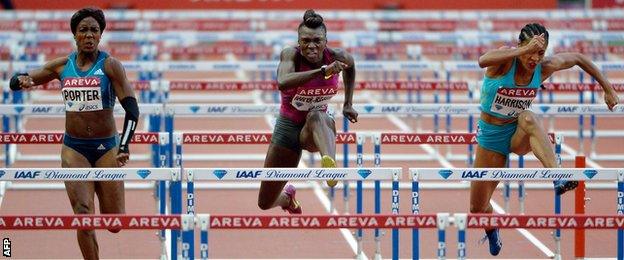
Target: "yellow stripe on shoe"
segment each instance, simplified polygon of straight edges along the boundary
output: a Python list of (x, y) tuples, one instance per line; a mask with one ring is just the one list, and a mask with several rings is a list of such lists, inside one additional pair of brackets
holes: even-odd
[[(322, 168), (336, 168), (336, 164), (335, 160), (330, 157), (326, 155), (324, 155), (323, 157), (322, 155), (321, 164)], [(338, 181), (334, 180), (327, 180), (326, 182), (329, 187), (333, 187), (337, 185)]]

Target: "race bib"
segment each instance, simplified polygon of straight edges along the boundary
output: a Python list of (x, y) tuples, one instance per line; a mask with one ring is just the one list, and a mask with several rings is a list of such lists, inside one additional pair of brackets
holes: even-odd
[(100, 79), (97, 77), (87, 77), (83, 78), (67, 78), (62, 81), (62, 94), (65, 104), (65, 110), (71, 112), (85, 112), (102, 110), (103, 108), (102, 98), (100, 84)]
[(492, 103), (490, 110), (491, 112), (505, 116), (512, 117), (517, 117), (520, 113), (529, 108), (532, 104), (532, 102), (535, 97), (537, 92), (537, 88), (508, 88), (502, 87), (497, 90), (497, 93)]
[(300, 111), (306, 111), (323, 110), (327, 108), (327, 105), (332, 97), (337, 93), (337, 86), (325, 86), (323, 87), (301, 88), (298, 89), (296, 94), (291, 101), (291, 105)]

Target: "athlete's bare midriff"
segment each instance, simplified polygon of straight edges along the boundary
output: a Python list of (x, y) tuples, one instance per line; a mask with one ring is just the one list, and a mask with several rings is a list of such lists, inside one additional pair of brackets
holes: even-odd
[(116, 134), (116, 127), (112, 109), (104, 109), (99, 111), (85, 112), (66, 112), (66, 119), (65, 123), (66, 133), (71, 136), (77, 138), (83, 138), (87, 139), (92, 138), (103, 138), (110, 137)]
[(504, 125), (517, 121), (517, 118), (509, 118), (505, 119), (503, 118), (499, 118), (484, 112), (481, 112), (480, 117), (481, 120), (489, 124), (496, 125)]

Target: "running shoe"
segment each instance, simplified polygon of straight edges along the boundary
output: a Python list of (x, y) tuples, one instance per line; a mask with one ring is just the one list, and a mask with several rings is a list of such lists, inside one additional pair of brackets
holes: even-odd
[(282, 209), (286, 211), (290, 214), (302, 214), (302, 210), (301, 206), (299, 202), (295, 197), (296, 191), (295, 187), (292, 185), (288, 185), (284, 188), (284, 192), (289, 198), (290, 199), (289, 204), (287, 207), (282, 207)]
[(558, 180), (560, 181), (554, 181), (554, 188), (557, 195), (561, 195), (567, 192), (568, 191), (574, 190), (578, 185), (578, 181), (564, 181)]
[(489, 250), (491, 255), (496, 256), (500, 253), (503, 244), (502, 243), (500, 237), (499, 229), (492, 229), (494, 230), (486, 231), (486, 236), (484, 236), (480, 243), (481, 244), (485, 242), (485, 240), (488, 240), (489, 244)]
[[(326, 155), (324, 155), (323, 157), (322, 155), (321, 164), (322, 168), (336, 168), (336, 164), (335, 160), (330, 157)], [(327, 180), (326, 182), (329, 187), (333, 187), (337, 185), (338, 181), (334, 180)]]

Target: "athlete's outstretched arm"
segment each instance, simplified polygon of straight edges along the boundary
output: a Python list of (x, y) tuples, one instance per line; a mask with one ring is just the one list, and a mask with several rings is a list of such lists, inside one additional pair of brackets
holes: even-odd
[(352, 107), (353, 93), (355, 85), (355, 81), (356, 73), (354, 61), (353, 57), (345, 51), (340, 49), (335, 49), (336, 55), (336, 59), (341, 62), (347, 65), (343, 72), (343, 81), (345, 89), (345, 98), (343, 106), (343, 114), (349, 121), (353, 123), (357, 122), (357, 118), (358, 114)]
[(304, 84), (317, 76), (321, 75), (321, 69), (318, 69), (301, 72), (295, 72), (295, 63), (296, 49), (291, 47), (282, 50), (280, 57), (280, 61), (278, 66), (277, 77), (278, 87), (280, 90), (284, 90), (297, 87)]
[(118, 166), (124, 166), (127, 162), (129, 158), (129, 143), (132, 138), (137, 125), (138, 124), (139, 112), (138, 106), (134, 91), (129, 82), (124, 68), (120, 62), (114, 58), (110, 57), (106, 59), (105, 67), (105, 71), (110, 80), (112, 86), (120, 102), (126, 113), (125, 114), (124, 123), (117, 156)]
[(610, 83), (593, 63), (587, 56), (579, 53), (560, 53), (547, 58), (544, 60), (543, 65), (542, 81), (551, 76), (554, 72), (571, 68), (576, 65), (592, 76), (602, 87), (605, 93), (605, 102), (611, 111), (619, 102), (619, 98), (616, 92), (612, 87)]
[(66, 57), (61, 57), (48, 62), (42, 67), (38, 69), (32, 70), (27, 73), (17, 74), (12, 77), (10, 82), (10, 86), (12, 90), (16, 90), (27, 89), (31, 87), (49, 82), (60, 77), (60, 70), (63, 65), (67, 62), (68, 58)]

